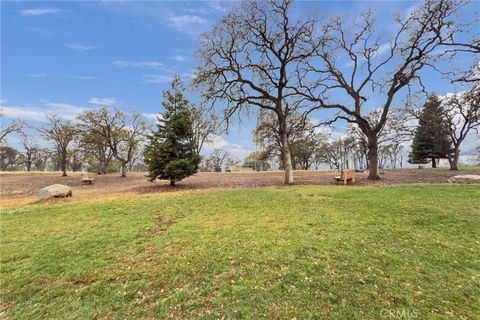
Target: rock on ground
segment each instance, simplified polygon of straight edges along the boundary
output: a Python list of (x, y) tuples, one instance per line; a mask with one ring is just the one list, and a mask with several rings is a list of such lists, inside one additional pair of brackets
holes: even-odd
[(46, 187), (39, 190), (38, 194), (38, 198), (41, 199), (55, 198), (64, 197), (71, 197), (72, 195), (72, 191), (70, 187), (65, 185), (59, 184), (55, 184)]
[(448, 182), (453, 183), (469, 184), (472, 183), (480, 183), (480, 175), (466, 174), (468, 175), (457, 175), (452, 177), (448, 179)]

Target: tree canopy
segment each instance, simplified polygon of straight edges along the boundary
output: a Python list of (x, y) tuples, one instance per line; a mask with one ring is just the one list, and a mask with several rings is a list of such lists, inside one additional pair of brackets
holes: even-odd
[(191, 116), (187, 101), (183, 95), (184, 89), (181, 81), (179, 77), (175, 77), (171, 84), (171, 90), (164, 91), (162, 105), (164, 110), (158, 118), (157, 129), (153, 134), (149, 136), (149, 141), (145, 148), (144, 153), (145, 161), (148, 167), (149, 175), (150, 180), (161, 179), (165, 179), (170, 181), (170, 185), (173, 186), (179, 181), (197, 172), (200, 159), (193, 136), (193, 132)]
[(412, 163), (427, 163), (430, 158), (432, 162), (432, 167), (436, 168), (436, 159), (443, 158), (447, 158), (451, 152), (451, 145), (447, 127), (443, 117), (443, 113), (441, 101), (436, 95), (432, 94), (423, 106), (418, 119), (419, 124), (415, 131), (415, 133), (412, 144), (412, 149), (409, 161)]

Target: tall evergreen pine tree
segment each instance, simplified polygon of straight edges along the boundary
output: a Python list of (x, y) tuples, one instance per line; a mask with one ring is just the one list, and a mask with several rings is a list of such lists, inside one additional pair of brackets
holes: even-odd
[(442, 116), (441, 102), (436, 95), (431, 94), (426, 102), (423, 106), (419, 118), (419, 124), (415, 131), (415, 135), (412, 144), (412, 149), (409, 158), (409, 162), (414, 164), (423, 163), (427, 163), (430, 158), (432, 162), (432, 168), (436, 168), (436, 159), (443, 158), (447, 158), (447, 154), (451, 153), (451, 144), (445, 122)]
[(188, 107), (188, 101), (184, 98), (183, 93), (184, 89), (180, 78), (177, 75), (172, 82), (170, 91), (166, 90), (163, 93), (164, 98), (162, 105), (165, 110), (158, 119), (157, 130), (149, 138), (149, 143), (146, 147), (144, 152), (145, 162), (148, 167), (150, 181), (157, 179), (155, 178), (170, 180), (170, 185), (174, 186), (176, 182), (197, 172), (200, 161), (200, 157), (196, 151), (194, 143), (192, 125)]

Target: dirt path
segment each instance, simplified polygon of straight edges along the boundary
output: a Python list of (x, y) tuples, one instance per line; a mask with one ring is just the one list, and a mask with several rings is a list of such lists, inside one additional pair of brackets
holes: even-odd
[[(65, 184), (71, 187), (74, 194), (99, 194), (136, 193), (169, 192), (177, 190), (216, 188), (230, 188), (276, 186), (283, 184), (283, 172), (233, 173), (199, 173), (180, 182), (176, 188), (169, 188), (167, 180), (155, 184), (148, 181), (143, 173), (131, 173), (125, 178), (120, 178), (118, 174), (94, 175), (96, 182), (92, 185), (82, 185), (79, 173), (70, 173), (68, 177), (61, 177), (59, 173), (0, 173), (0, 200), (26, 198), (34, 198), (40, 188), (56, 183)], [(381, 175), (381, 181), (367, 181), (367, 173), (357, 173), (357, 180), (355, 185), (382, 185), (416, 183), (445, 183), (448, 178), (459, 173), (443, 169), (399, 169), (395, 170), (388, 170)], [(295, 183), (301, 185), (335, 185), (334, 177), (339, 173), (335, 171), (295, 171)], [(460, 174), (479, 174), (479, 171), (471, 170), (462, 170)]]

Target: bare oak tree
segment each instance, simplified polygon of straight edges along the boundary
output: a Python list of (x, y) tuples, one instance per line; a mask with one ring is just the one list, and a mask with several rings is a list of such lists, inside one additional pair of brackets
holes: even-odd
[(57, 155), (59, 162), (60, 169), (62, 172), (62, 176), (67, 176), (67, 152), (69, 144), (73, 141), (77, 133), (77, 127), (72, 121), (64, 119), (56, 115), (48, 115), (47, 118), (48, 124), (42, 128), (38, 129), (42, 134), (46, 140), (54, 145)]
[(78, 141), (79, 146), (83, 151), (86, 154), (92, 159), (96, 168), (97, 174), (106, 174), (108, 166), (112, 160), (113, 156), (112, 152), (108, 145), (108, 143), (103, 135), (98, 132), (102, 132), (101, 128), (97, 128), (97, 130), (91, 130), (91, 127), (85, 126), (80, 126), (79, 143)]
[(203, 164), (203, 170), (210, 172), (222, 172), (222, 169), (227, 160), (229, 159), (230, 155), (228, 152), (220, 150), (221, 149), (214, 149), (210, 155), (204, 159)]
[(32, 135), (28, 135), (24, 132), (22, 132), (21, 137), (20, 143), (24, 150), (24, 163), (28, 173), (30, 172), (33, 166), (38, 162), (39, 158), (43, 156), (39, 145), (37, 140)]
[(315, 161), (319, 164), (326, 164), (331, 168), (329, 169), (334, 169), (338, 170), (341, 168), (343, 160), (342, 145), (342, 140), (338, 139), (333, 141), (326, 141), (320, 144), (319, 148), (316, 150), (315, 157)]
[(202, 88), (204, 96), (213, 104), (217, 102), (225, 102), (224, 118), (228, 120), (234, 115), (253, 107), (271, 111), (275, 114), (278, 120), (278, 131), (281, 138), (283, 159), (285, 170), (285, 184), (293, 184), (293, 171), (291, 155), (287, 137), (288, 118), (300, 109), (301, 105), (294, 97), (295, 93), (297, 65), (311, 57), (316, 48), (312, 47), (315, 28), (315, 19), (294, 20), (290, 14), (292, 1), (270, 1), (260, 1), (244, 2), (232, 10), (216, 24), (210, 32), (203, 37), (197, 55), (200, 60), (194, 83), (197, 88)]
[[(444, 35), (452, 36), (455, 29), (454, 15), (462, 4), (455, 0), (427, 0), (422, 3), (406, 17), (398, 15), (395, 18), (397, 29), (389, 41), (383, 37), (384, 31), (375, 21), (372, 11), (364, 12), (359, 21), (355, 20), (352, 26), (340, 17), (332, 19), (324, 26), (321, 37), (322, 44), (317, 53), (318, 61), (309, 64), (308, 76), (300, 74), (304, 96), (311, 102), (316, 103), (318, 108), (332, 109), (338, 112), (334, 120), (342, 120), (352, 123), (356, 123), (368, 139), (369, 179), (379, 179), (378, 170), (378, 143), (379, 135), (386, 122), (395, 99), (403, 89), (411, 89), (416, 85), (423, 87), (419, 72), (435, 62), (435, 51), (445, 43)], [(366, 117), (368, 110), (374, 107), (380, 108), (381, 112), (379, 119), (373, 125)], [(339, 93), (345, 94), (349, 101), (339, 98)], [(311, 77), (315, 77), (316, 81), (310, 81)], [(332, 101), (332, 96), (336, 96), (336, 101)], [(371, 102), (375, 98), (375, 103)]]
[(452, 146), (453, 153), (448, 155), (448, 159), (450, 166), (450, 170), (458, 170), (458, 164), (460, 153), (460, 149), (462, 144), (465, 139), (472, 131), (476, 131), (480, 126), (480, 85), (476, 85), (471, 90), (446, 97), (442, 102), (442, 107)]
[[(313, 157), (313, 150), (322, 142), (323, 138), (321, 135), (316, 133), (316, 127), (309, 118), (298, 113), (290, 114), (286, 129), (286, 134), (292, 160), (292, 165), (294, 169), (309, 167), (311, 163), (310, 158)], [(281, 159), (280, 168), (284, 168), (282, 155), (283, 145), (282, 138), (278, 123), (278, 118), (274, 112), (267, 110), (262, 110), (257, 117), (257, 121), (256, 126), (253, 131), (254, 140), (255, 144), (260, 146), (268, 155), (269, 159), (279, 154)], [(310, 153), (310, 157), (306, 156)]]
[[(451, 70), (440, 72), (454, 83), (480, 83), (480, 34), (478, 31), (480, 27), (480, 11), (477, 7), (473, 14), (473, 19), (469, 20), (465, 19), (465, 13), (461, 11), (457, 11), (457, 22), (450, 28), (449, 32), (443, 33), (436, 31), (441, 40), (440, 43), (445, 50), (439, 54), (440, 58), (446, 56), (452, 63), (460, 56), (467, 56), (468, 59), (473, 56), (472, 63), (466, 68), (462, 67), (449, 68)], [(465, 6), (470, 4), (467, 0), (459, 4)], [(473, 5), (478, 2), (472, 1)]]
[(25, 122), (22, 121), (17, 119), (12, 121), (7, 126), (5, 123), (4, 118), (3, 120), (4, 116), (1, 112), (0, 115), (0, 144), (2, 144), (6, 138), (6, 136), (14, 132), (20, 132), (25, 126)]
[(93, 135), (102, 138), (98, 141), (105, 144), (111, 151), (113, 155), (120, 163), (121, 177), (126, 177), (126, 171), (128, 163), (130, 163), (136, 153), (141, 141), (145, 138), (147, 127), (140, 114), (136, 113), (128, 115), (117, 109), (110, 109), (104, 107), (99, 109), (86, 111), (78, 116), (81, 132), (89, 132)]
[(0, 170), (3, 171), (11, 170), (15, 170), (20, 163), (22, 159), (21, 158), (21, 154), (14, 148), (7, 146), (0, 146)]
[(199, 155), (202, 148), (205, 143), (209, 143), (213, 141), (217, 127), (217, 120), (215, 114), (208, 108), (203, 104), (199, 105), (190, 105), (189, 107), (191, 118), (193, 133), (193, 137), (196, 151)]

